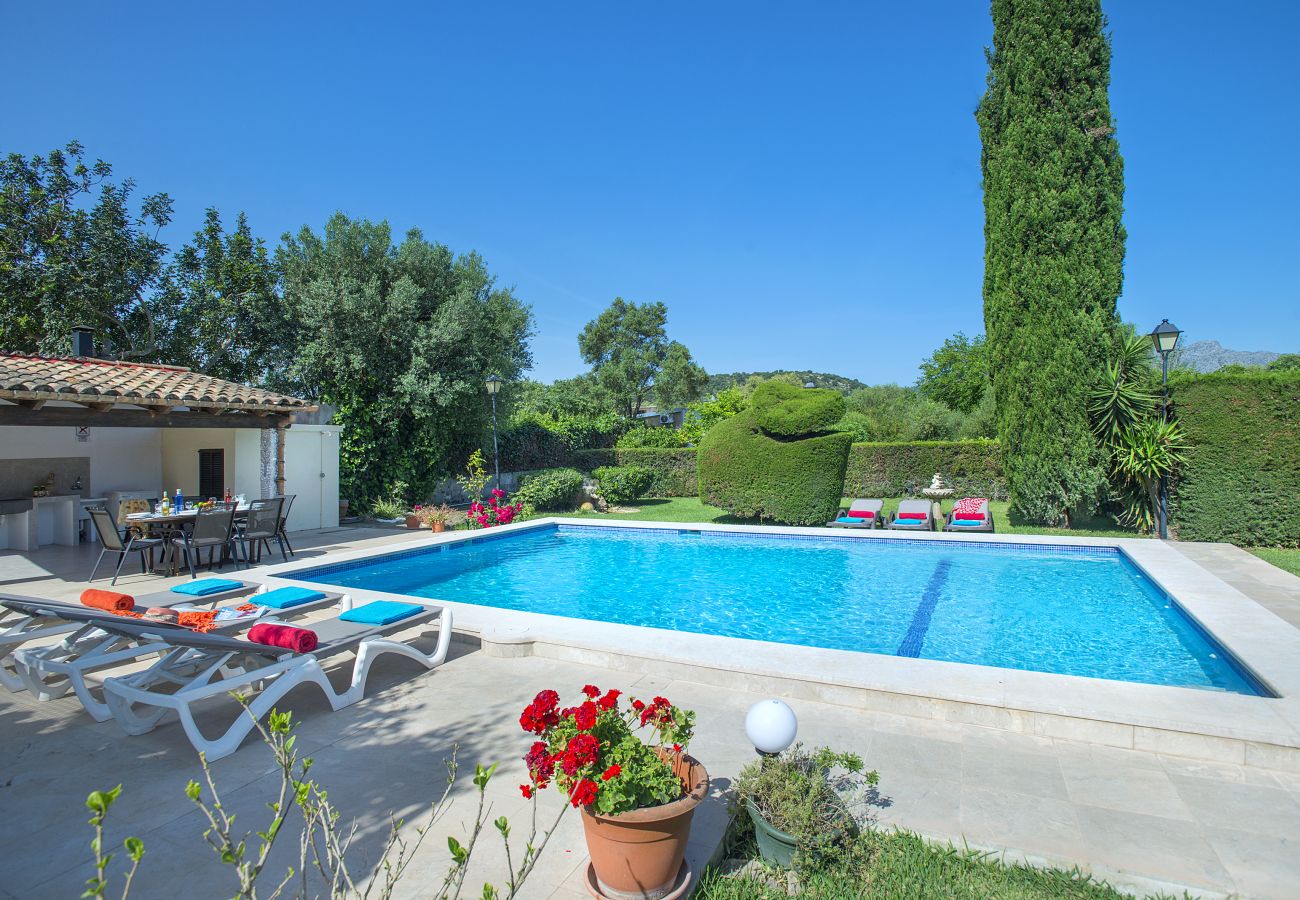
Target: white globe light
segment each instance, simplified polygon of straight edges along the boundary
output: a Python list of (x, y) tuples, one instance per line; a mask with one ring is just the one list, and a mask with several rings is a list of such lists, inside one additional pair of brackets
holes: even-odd
[(751, 743), (761, 754), (780, 754), (794, 743), (798, 725), (796, 715), (788, 705), (779, 699), (769, 699), (754, 704), (747, 713), (745, 724), (746, 733)]

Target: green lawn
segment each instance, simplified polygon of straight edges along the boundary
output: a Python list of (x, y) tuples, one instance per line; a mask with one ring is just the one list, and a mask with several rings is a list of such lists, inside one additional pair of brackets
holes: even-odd
[(1300, 577), (1300, 549), (1256, 548), (1253, 548), (1249, 551), (1264, 561)]
[[(583, 517), (692, 523), (745, 523), (718, 508), (705, 505), (697, 497), (649, 499), (638, 501), (632, 511), (615, 513), (579, 512), (572, 515)], [(1008, 504), (1004, 501), (995, 501), (990, 504), (997, 531), (1003, 533), (1084, 536), (1106, 536), (1139, 537), (1106, 519), (1092, 519), (1079, 523), (1080, 527), (1067, 530), (1024, 525), (1008, 515)], [(885, 500), (885, 514), (896, 511), (899, 498)]]
[[(987, 854), (946, 846), (935, 846), (908, 832), (867, 830), (832, 859), (804, 866), (799, 872), (799, 897), (815, 900), (845, 900), (862, 897), (899, 898), (998, 898), (1002, 900), (1047, 900), (1054, 898), (1077, 898), (1081, 900), (1119, 900), (1125, 895), (1076, 871), (1036, 868), (1020, 864), (1006, 864)], [(701, 900), (783, 900), (787, 893), (745, 878), (721, 876), (716, 870), (707, 871), (695, 896)], [(749, 859), (753, 854), (752, 837), (734, 852)]]

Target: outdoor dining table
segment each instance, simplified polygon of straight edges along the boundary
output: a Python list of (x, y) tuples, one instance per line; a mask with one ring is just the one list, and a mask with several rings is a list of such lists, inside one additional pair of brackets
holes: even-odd
[[(165, 539), (179, 536), (184, 527), (193, 523), (197, 515), (197, 509), (187, 509), (182, 511), (165, 514), (150, 512), (137, 513), (126, 516), (124, 521), (131, 525), (143, 526), (151, 531), (158, 530)], [(173, 574), (179, 570), (176, 551), (171, 541), (167, 540), (160, 564), (163, 570), (161, 574)], [(248, 517), (250, 505), (236, 506), (234, 519), (237, 522)], [(229, 559), (229, 547), (222, 549), (221, 566)]]

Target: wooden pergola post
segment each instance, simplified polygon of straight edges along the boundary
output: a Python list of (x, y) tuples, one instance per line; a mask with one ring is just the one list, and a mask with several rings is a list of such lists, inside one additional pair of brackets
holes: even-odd
[(275, 492), (277, 496), (284, 496), (286, 483), (284, 454), (286, 433), (286, 420), (282, 418), (277, 421), (275, 432), (276, 437), (275, 458)]

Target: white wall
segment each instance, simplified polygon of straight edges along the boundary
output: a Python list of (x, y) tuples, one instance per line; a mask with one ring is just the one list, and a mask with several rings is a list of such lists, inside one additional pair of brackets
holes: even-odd
[(66, 457), (90, 457), (90, 483), (81, 496), (103, 496), (104, 492), (112, 490), (157, 490), (162, 484), (162, 442), (159, 428), (128, 428), (90, 427), (88, 443), (79, 443), (76, 438), (76, 428), (71, 426), (0, 426), (0, 459), (32, 459)]
[[(285, 463), (285, 494), (297, 494), (287, 525), (289, 531), (338, 526), (338, 445), (339, 427), (295, 424), (286, 430)], [(242, 494), (251, 499), (263, 497), (260, 429), (165, 429), (162, 438), (162, 476), (168, 493), (174, 493), (178, 486), (189, 497), (198, 493), (198, 451), (202, 449), (223, 449), (225, 454), (225, 482), (233, 494)], [(273, 455), (268, 462), (273, 467)]]

